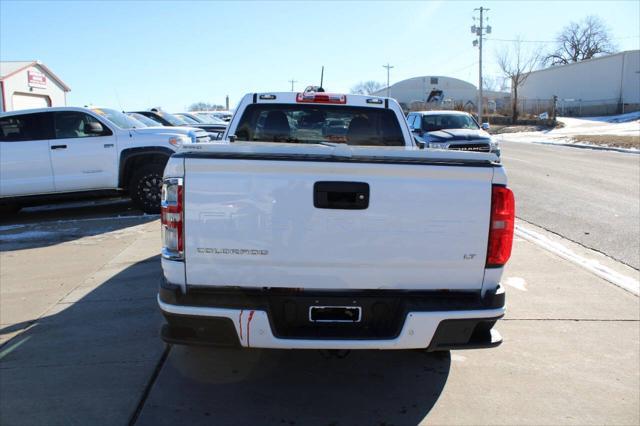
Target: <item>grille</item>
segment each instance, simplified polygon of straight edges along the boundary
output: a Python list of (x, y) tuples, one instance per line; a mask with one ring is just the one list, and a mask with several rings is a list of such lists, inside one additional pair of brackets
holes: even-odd
[(467, 144), (451, 144), (448, 149), (455, 150), (467, 151), (482, 152), (490, 152), (490, 147), (488, 143), (471, 143)]

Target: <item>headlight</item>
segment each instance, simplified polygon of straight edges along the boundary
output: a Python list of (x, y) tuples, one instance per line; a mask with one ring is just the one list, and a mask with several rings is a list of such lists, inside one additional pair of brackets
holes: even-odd
[(441, 149), (448, 149), (450, 145), (449, 143), (443, 142), (429, 142), (429, 146), (430, 148)]
[(187, 144), (192, 142), (191, 138), (185, 135), (177, 135), (169, 138), (168, 141), (171, 145), (178, 147), (186, 143), (188, 143)]
[(500, 146), (499, 142), (493, 139), (491, 139), (490, 142), (490, 152), (498, 153), (499, 156), (500, 150)]

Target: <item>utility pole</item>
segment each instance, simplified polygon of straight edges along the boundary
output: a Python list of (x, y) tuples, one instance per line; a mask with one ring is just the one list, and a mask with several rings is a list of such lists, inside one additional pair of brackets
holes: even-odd
[(294, 83), (298, 82), (292, 78), (292, 79), (288, 81), (291, 83), (291, 90), (293, 93), (294, 89)]
[(482, 7), (474, 9), (474, 11), (479, 11), (479, 26), (473, 25), (471, 28), (471, 32), (475, 34), (478, 38), (473, 41), (473, 46), (479, 46), (479, 74), (477, 116), (478, 114), (478, 122), (482, 123), (483, 91), (482, 62), (483, 36), (491, 33), (491, 25), (484, 26), (484, 12), (491, 10), (487, 8)]
[(390, 95), (389, 91), (390, 79), (390, 69), (395, 67), (393, 66), (392, 66), (388, 63), (382, 67), (387, 69), (387, 83), (386, 96), (389, 97)]

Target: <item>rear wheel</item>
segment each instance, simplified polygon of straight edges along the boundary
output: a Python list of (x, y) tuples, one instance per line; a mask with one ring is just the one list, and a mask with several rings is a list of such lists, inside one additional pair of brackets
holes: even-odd
[(160, 212), (160, 203), (164, 165), (157, 163), (152, 163), (141, 167), (140, 169), (134, 172), (129, 185), (130, 196), (135, 204), (146, 213), (154, 214)]

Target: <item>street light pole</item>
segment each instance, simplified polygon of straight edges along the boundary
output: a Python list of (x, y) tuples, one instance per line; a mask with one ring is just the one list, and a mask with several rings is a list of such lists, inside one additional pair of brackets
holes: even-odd
[(298, 82), (292, 78), (292, 79), (288, 81), (291, 83), (291, 90), (293, 93), (294, 89), (294, 83)]
[(387, 69), (387, 83), (386, 96), (389, 97), (390, 95), (389, 89), (390, 81), (390, 69), (395, 67), (393, 66), (392, 66), (388, 63), (382, 67)]

